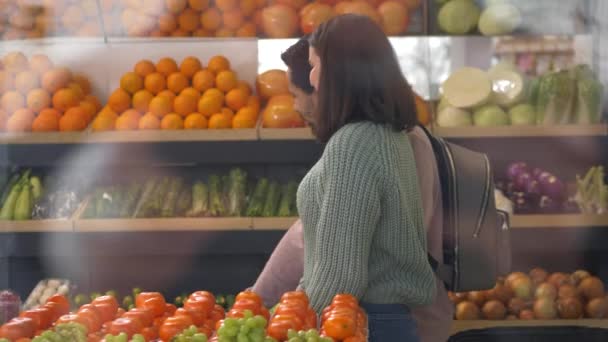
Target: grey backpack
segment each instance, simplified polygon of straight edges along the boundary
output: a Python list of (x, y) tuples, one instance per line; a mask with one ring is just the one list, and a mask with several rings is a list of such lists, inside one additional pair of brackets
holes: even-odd
[(497, 277), (505, 275), (511, 270), (511, 255), (508, 214), (496, 209), (495, 203), (493, 174), (487, 156), (446, 141), (431, 134), (424, 129), (431, 142), (436, 159), (441, 184), (443, 204), (443, 262), (439, 262), (429, 255), (429, 263), (444, 282), (448, 290), (458, 292), (492, 289), (495, 285)]

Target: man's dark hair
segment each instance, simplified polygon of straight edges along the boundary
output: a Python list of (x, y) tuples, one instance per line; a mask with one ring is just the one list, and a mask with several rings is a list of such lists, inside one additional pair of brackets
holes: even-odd
[(308, 37), (303, 37), (281, 54), (281, 58), (288, 67), (290, 71), (290, 79), (293, 84), (308, 94), (313, 94), (314, 89), (310, 83), (309, 78), (311, 67), (308, 60), (309, 50), (309, 46)]
[(310, 38), (310, 43), (321, 61), (316, 107), (313, 115), (315, 123), (314, 132), (320, 142), (327, 142), (333, 134), (343, 126), (351, 122), (364, 121), (390, 125), (394, 130), (409, 130), (417, 124), (415, 101), (412, 90), (402, 73), (392, 46), (382, 29), (366, 16), (348, 14), (335, 17), (320, 25)]

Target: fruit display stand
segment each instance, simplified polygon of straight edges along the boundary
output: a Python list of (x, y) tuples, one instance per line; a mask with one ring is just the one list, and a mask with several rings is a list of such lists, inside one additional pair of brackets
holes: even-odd
[(608, 328), (608, 320), (602, 319), (586, 319), (582, 320), (541, 320), (519, 321), (491, 321), (487, 320), (465, 321), (454, 321), (451, 332), (454, 335), (463, 331), (492, 328), (509, 328), (532, 327), (557, 327), (555, 326), (564, 327), (577, 327)]

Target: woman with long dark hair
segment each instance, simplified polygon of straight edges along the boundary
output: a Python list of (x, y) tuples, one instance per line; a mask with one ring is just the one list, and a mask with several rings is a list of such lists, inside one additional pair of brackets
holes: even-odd
[(318, 140), (326, 144), (322, 157), (304, 178), (298, 190), (297, 201), (304, 232), (304, 271), (300, 286), (308, 293), (312, 307), (319, 312), (339, 293), (350, 293), (359, 299), (369, 316), (370, 341), (419, 341), (415, 323), (410, 312), (411, 308), (432, 304), (436, 291), (435, 277), (427, 259), (427, 245), (423, 211), (414, 153), (406, 132), (412, 130), (417, 123), (413, 92), (402, 74), (390, 42), (381, 29), (366, 16), (342, 15), (333, 18), (320, 26), (310, 38), (309, 60), (311, 66), (310, 81), (317, 93), (314, 111), (314, 133)]

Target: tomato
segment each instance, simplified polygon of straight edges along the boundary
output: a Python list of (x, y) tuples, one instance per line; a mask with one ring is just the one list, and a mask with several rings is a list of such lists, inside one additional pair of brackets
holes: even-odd
[(20, 338), (15, 341), (16, 342), (31, 342), (31, 339), (29, 338), (23, 337), (25, 338)]
[(54, 323), (56, 324), (71, 323), (73, 322), (78, 323), (83, 325), (89, 329), (89, 325), (93, 323), (94, 322), (90, 322), (88, 318), (84, 316), (80, 316), (76, 314), (67, 314), (62, 316)]
[(293, 329), (297, 331), (303, 330), (302, 329), (304, 324), (302, 319), (294, 315), (288, 314), (283, 314), (281, 315), (275, 314), (272, 318), (271, 322), (287, 321), (291, 323), (294, 327)]
[(134, 334), (139, 333), (143, 328), (141, 321), (132, 317), (123, 317), (114, 320), (108, 329), (108, 333), (112, 335), (118, 335), (123, 332), (127, 334), (130, 339)]
[(323, 328), (328, 335), (328, 336), (338, 340), (342, 340), (346, 338), (354, 335), (356, 330), (356, 321), (350, 317), (342, 316), (330, 316), (323, 324)]
[(184, 308), (191, 310), (199, 311), (203, 313), (207, 316), (213, 309), (215, 305), (215, 301), (212, 297), (204, 296), (192, 297), (188, 298), (184, 304)]
[(29, 312), (33, 312), (38, 314), (40, 318), (40, 322), (39, 329), (44, 330), (50, 327), (51, 326), (53, 322), (52, 318), (52, 310), (47, 307), (39, 307), (34, 309), (28, 310)]
[(122, 308), (120, 308), (116, 311), (116, 315), (115, 318), (119, 318), (123, 316), (126, 311)]
[(282, 320), (276, 321), (273, 319), (268, 326), (267, 331), (268, 336), (275, 338), (276, 340), (283, 341), (287, 340), (287, 333), (289, 329), (299, 330), (297, 326), (292, 321), (288, 320)]
[(219, 330), (222, 325), (223, 325), (224, 321), (223, 318), (222, 320), (218, 320), (215, 325), (215, 331)]
[(213, 329), (209, 328), (205, 326), (198, 328), (198, 332), (201, 333), (205, 334), (207, 336), (211, 336), (213, 332)]
[(270, 314), (269, 310), (266, 307), (262, 307), (259, 314), (263, 316), (266, 320), (269, 320), (270, 318)]
[(148, 300), (152, 298), (162, 298), (164, 302), (164, 298), (162, 294), (158, 292), (141, 292), (143, 293), (139, 293), (136, 297), (135, 304), (136, 307), (143, 307), (144, 303)]
[(239, 301), (238, 301), (233, 305), (232, 309), (243, 311), (245, 310), (249, 310), (255, 315), (259, 314), (260, 312), (261, 307), (259, 303), (253, 300), (249, 299), (243, 299)]
[(123, 317), (131, 318), (129, 317), (138, 318), (144, 327), (148, 327), (153, 325), (154, 317), (152, 312), (150, 309), (142, 308), (133, 308), (124, 314)]
[(153, 297), (151, 298), (147, 299), (141, 304), (143, 305), (137, 305), (138, 308), (146, 308), (151, 310), (155, 317), (157, 317), (161, 316), (165, 314), (166, 307), (166, 303), (163, 297)]
[(243, 291), (238, 294), (235, 299), (235, 302), (239, 302), (239, 301), (247, 299), (256, 302), (259, 306), (263, 306), (263, 304), (262, 300), (260, 296), (254, 292), (250, 291)]
[(167, 303), (165, 307), (165, 312), (172, 315), (177, 310), (177, 306), (173, 304)]
[(78, 311), (77, 315), (85, 317), (89, 319), (89, 328), (87, 332), (92, 333), (96, 332), (100, 330), (102, 325), (102, 317), (100, 313), (96, 307), (90, 304), (81, 306), (83, 307)]
[(192, 321), (188, 316), (182, 315), (178, 316), (173, 316), (166, 319), (161, 326), (159, 330), (159, 337), (164, 341), (169, 341), (175, 336), (181, 333), (185, 329), (194, 323)]
[(46, 303), (48, 303), (52, 302), (57, 303), (61, 305), (61, 309), (62, 314), (67, 314), (70, 310), (70, 304), (68, 300), (65, 296), (56, 294), (52, 296), (48, 299)]
[(17, 317), (23, 317), (30, 318), (34, 322), (35, 330), (43, 329), (42, 328), (42, 319), (40, 313), (34, 312), (31, 310), (23, 312)]
[(182, 308), (181, 308), (176, 311), (176, 315), (178, 315), (177, 312), (179, 311), (183, 311), (179, 314), (184, 314), (188, 316), (192, 319), (194, 325), (198, 327), (203, 325), (207, 317), (203, 312), (196, 310), (190, 310)]
[(219, 305), (216, 304), (210, 314), (208, 318), (211, 320), (216, 321), (220, 320), (225, 318), (225, 312), (223, 307)]
[(352, 302), (356, 304), (357, 306), (359, 305), (358, 300), (356, 297), (350, 294), (338, 294), (333, 298), (332, 303), (332, 304), (336, 302)]
[(48, 302), (41, 307), (46, 308), (50, 311), (50, 313), (52, 322), (56, 321), (57, 319), (63, 315), (67, 314), (69, 311), (68, 312), (64, 312), (62, 305), (58, 303), (52, 302)]
[(307, 314), (306, 313), (305, 323), (306, 327), (304, 330), (312, 329), (317, 327), (317, 315), (315, 311), (313, 309), (309, 308)]
[(189, 296), (189, 298), (206, 298), (211, 299), (215, 304), (215, 297), (211, 292), (205, 291), (196, 291)]
[(307, 308), (309, 305), (309, 299), (307, 295), (304, 291), (290, 291), (292, 292), (287, 292), (281, 296), (280, 302), (291, 302), (294, 300), (300, 301), (304, 302), (304, 304)]
[(87, 342), (100, 342), (104, 339), (98, 335), (94, 333), (87, 335)]
[(0, 338), (6, 338), (10, 340), (16, 340), (20, 338), (30, 338), (34, 336), (36, 330), (35, 321), (28, 317), (19, 317), (12, 319), (1, 327), (0, 328)]
[(116, 313), (119, 308), (119, 304), (115, 297), (111, 296), (100, 296), (93, 300), (91, 304), (97, 307), (101, 314), (102, 318), (104, 322), (114, 319)]
[(242, 310), (235, 309), (231, 309), (226, 315), (227, 318), (244, 318), (244, 311)]
[(158, 339), (158, 329), (157, 329), (153, 327), (147, 327), (143, 329), (142, 329), (141, 333), (147, 341), (152, 341)]
[(296, 316), (302, 320), (306, 318), (308, 311), (307, 307), (299, 304), (281, 304), (276, 308), (275, 315), (287, 314), (291, 314)]

